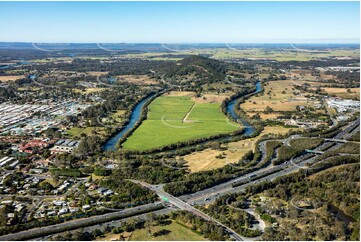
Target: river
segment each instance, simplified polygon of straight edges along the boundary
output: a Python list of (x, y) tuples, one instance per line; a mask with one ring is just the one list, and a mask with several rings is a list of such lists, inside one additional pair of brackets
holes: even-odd
[[(253, 134), (256, 130), (253, 126), (252, 126), (245, 120), (244, 120), (235, 113), (235, 106), (239, 98), (238, 98), (228, 103), (226, 110), (228, 114), (234, 118), (236, 120), (240, 121), (244, 127), (245, 133), (244, 131), (244, 135), (248, 136)], [(249, 94), (246, 96), (250, 96), (255, 94), (261, 91), (262, 89), (260, 81), (255, 84), (256, 88), (255, 92)]]
[(12, 67), (14, 67), (22, 65), (27, 65), (32, 63), (28, 61), (21, 61), (17, 63), (16, 63), (1, 65), (0, 64), (0, 69), (6, 69)]
[(142, 109), (145, 103), (156, 95), (157, 94), (152, 94), (143, 99), (137, 104), (136, 105), (132, 111), (129, 122), (128, 123), (121, 131), (107, 140), (103, 147), (103, 150), (108, 151), (114, 151), (118, 142), (124, 135), (128, 131), (133, 128), (136, 123), (140, 118), (142, 111)]

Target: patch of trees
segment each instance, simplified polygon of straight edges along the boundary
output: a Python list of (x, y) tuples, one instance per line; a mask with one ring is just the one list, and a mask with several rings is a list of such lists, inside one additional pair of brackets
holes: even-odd
[(83, 175), (81, 171), (77, 169), (73, 168), (62, 168), (64, 169), (53, 168), (48, 170), (54, 175), (60, 176), (73, 177), (82, 177)]
[(218, 203), (209, 205), (207, 208), (202, 208), (203, 211), (223, 224), (228, 227), (234, 230), (241, 235), (247, 237), (255, 237), (260, 235), (262, 233), (258, 230), (251, 230), (250, 225), (255, 222), (254, 217), (244, 211), (233, 208), (223, 204)]
[(111, 177), (105, 179), (101, 179), (98, 183), (100, 187), (105, 187), (112, 190), (115, 194), (111, 198), (103, 197), (102, 200), (109, 201), (111, 202), (110, 207), (119, 209), (120, 208), (124, 208), (129, 206), (129, 204), (135, 204), (150, 203), (154, 202), (158, 200), (158, 196), (153, 192), (148, 189), (141, 186), (132, 182), (122, 179), (115, 179), (114, 176), (109, 176)]
[[(262, 239), (277, 238), (284, 236), (288, 237), (292, 240), (315, 240), (316, 238), (322, 240), (359, 240), (359, 190), (360, 168), (359, 164), (351, 164), (337, 168), (337, 173), (334, 169), (320, 173), (314, 173), (313, 178), (303, 177), (299, 172), (296, 178), (290, 180), (286, 183), (279, 183), (275, 187), (266, 189), (262, 192), (267, 196), (277, 198), (288, 201), (296, 197), (299, 199), (305, 198), (309, 199), (320, 205), (316, 212), (301, 211), (289, 205), (289, 208), (282, 217), (277, 219), (285, 229), (281, 230), (277, 227), (266, 231)], [(293, 223), (288, 220), (297, 220), (299, 226), (307, 226), (306, 231), (299, 230)], [(320, 225), (327, 223), (326, 227)]]
[(192, 230), (197, 231), (195, 232), (199, 233), (206, 238), (212, 241), (224, 241), (228, 239), (229, 237), (224, 229), (213, 222), (209, 221), (207, 221), (191, 213), (186, 211), (177, 211), (171, 213), (170, 218), (174, 220), (179, 221), (181, 225), (184, 224), (190, 225)]
[(80, 142), (79, 145), (75, 148), (74, 153), (80, 158), (84, 158), (88, 156), (88, 155), (95, 154), (101, 151), (102, 148), (101, 143), (102, 145), (101, 139), (100, 137), (96, 135), (91, 135), (93, 136), (88, 136), (83, 138)]
[(14, 89), (11, 87), (0, 87), (0, 103), (13, 100), (19, 99), (19, 98), (18, 94), (16, 94)]
[(274, 160), (274, 165), (277, 165), (282, 163), (292, 158), (300, 155), (304, 153), (306, 148), (307, 149), (311, 149), (316, 147), (320, 145), (323, 141), (323, 139), (322, 139), (299, 138), (291, 141), (290, 144), (292, 146), (288, 146), (284, 145), (278, 148), (278, 156), (276, 160)]

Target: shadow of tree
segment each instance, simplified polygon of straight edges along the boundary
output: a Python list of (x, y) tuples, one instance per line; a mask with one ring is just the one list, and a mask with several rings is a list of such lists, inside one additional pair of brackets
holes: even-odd
[(161, 230), (154, 233), (153, 236), (156, 237), (167, 235), (170, 233), (171, 233), (171, 231), (166, 229), (161, 229)]
[(161, 220), (157, 222), (157, 225), (162, 226), (170, 225), (172, 222), (171, 220)]

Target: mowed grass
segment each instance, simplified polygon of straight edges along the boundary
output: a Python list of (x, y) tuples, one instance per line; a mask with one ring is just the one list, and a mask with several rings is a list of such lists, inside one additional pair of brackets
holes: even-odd
[(146, 229), (135, 230), (129, 239), (131, 241), (203, 241), (207, 240), (205, 239), (196, 233), (189, 229), (175, 222), (170, 223), (172, 224), (161, 226), (157, 226), (152, 228), (152, 233), (154, 234), (158, 232), (160, 234), (156, 236), (152, 235), (152, 236), (148, 235), (148, 233)]
[[(226, 116), (220, 111), (220, 104), (216, 103), (199, 103), (192, 100), (190, 96), (181, 96), (162, 96), (157, 98), (149, 105), (148, 109), (149, 113), (147, 118), (140, 126), (126, 141), (123, 145), (123, 149), (134, 150), (147, 150), (180, 142), (213, 136), (213, 135), (230, 133), (241, 128), (237, 124), (227, 121)], [(188, 116), (186, 114), (190, 112)]]

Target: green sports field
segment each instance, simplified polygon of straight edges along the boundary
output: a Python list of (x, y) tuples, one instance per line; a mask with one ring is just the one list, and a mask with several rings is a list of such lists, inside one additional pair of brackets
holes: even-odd
[(238, 125), (227, 120), (225, 115), (221, 112), (219, 103), (196, 103), (188, 96), (162, 96), (157, 98), (149, 105), (148, 109), (149, 113), (147, 118), (123, 144), (123, 148), (131, 150), (147, 150), (189, 140), (207, 137), (219, 134), (229, 133), (241, 129)]

